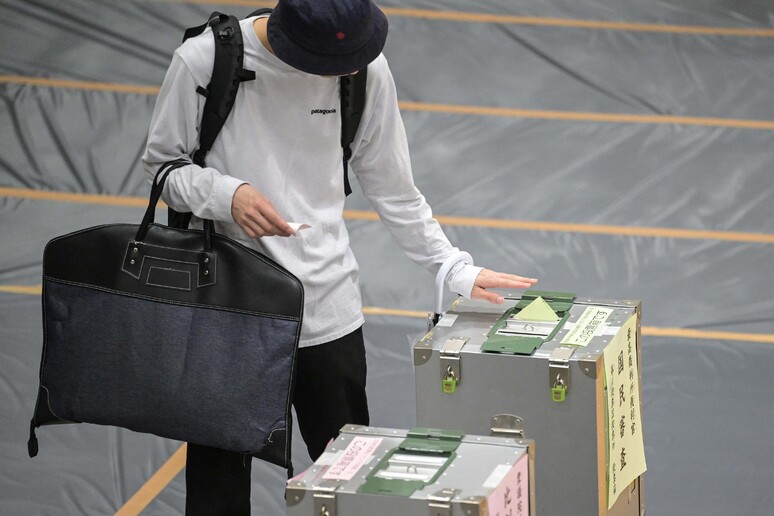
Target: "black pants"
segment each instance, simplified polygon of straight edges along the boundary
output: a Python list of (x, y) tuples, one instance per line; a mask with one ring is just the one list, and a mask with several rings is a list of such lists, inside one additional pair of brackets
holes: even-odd
[[(330, 440), (336, 437), (341, 427), (348, 423), (369, 425), (369, 415), (365, 391), (366, 377), (366, 365), (362, 328), (329, 343), (299, 349), (293, 401), (300, 431), (312, 461), (322, 454)], [(186, 516), (237, 516), (250, 515), (251, 457), (237, 453), (189, 443), (187, 450), (186, 479)]]

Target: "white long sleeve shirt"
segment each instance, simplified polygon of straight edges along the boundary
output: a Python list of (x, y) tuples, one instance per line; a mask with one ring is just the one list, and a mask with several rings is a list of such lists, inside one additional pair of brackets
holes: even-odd
[[(344, 202), (339, 87), (337, 78), (315, 76), (294, 69), (269, 52), (256, 37), (252, 18), (241, 21), (244, 43), (244, 68), (256, 72), (256, 79), (241, 84), (234, 107), (206, 159), (206, 169), (192, 163), (170, 173), (162, 199), (176, 210), (193, 212), (197, 219), (213, 219), (217, 232), (256, 249), (276, 261), (300, 279), (306, 294), (300, 346), (309, 346), (331, 341), (349, 333), (363, 324), (358, 265), (351, 250), (343, 216)], [(433, 273), (458, 250), (450, 244), (413, 181), (406, 135), (398, 108), (394, 81), (383, 54), (369, 65), (366, 104), (352, 150), (350, 168), (368, 199), (405, 254)], [(198, 129), (205, 100), (195, 89), (209, 85), (214, 57), (214, 39), (210, 30), (188, 40), (175, 52), (160, 92), (152, 118), (143, 165), (150, 181), (163, 163), (180, 158), (188, 160), (198, 146)], [(288, 221), (307, 223), (312, 226), (291, 237), (249, 238), (232, 219), (231, 204), (235, 189), (247, 182), (269, 199), (279, 214)], [(455, 268), (446, 280), (453, 291), (469, 296), (480, 268), (467, 265)]]

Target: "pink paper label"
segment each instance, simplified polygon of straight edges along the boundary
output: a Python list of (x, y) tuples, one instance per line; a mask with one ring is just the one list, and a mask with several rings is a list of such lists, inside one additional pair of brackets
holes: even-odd
[(382, 438), (362, 437), (358, 436), (352, 440), (342, 454), (328, 469), (323, 478), (329, 480), (351, 480), (361, 467), (369, 461), (383, 440)]
[(529, 513), (529, 489), (528, 466), (528, 456), (524, 455), (515, 465), (510, 468), (496, 488), (488, 498), (488, 511), (489, 516), (527, 516)]

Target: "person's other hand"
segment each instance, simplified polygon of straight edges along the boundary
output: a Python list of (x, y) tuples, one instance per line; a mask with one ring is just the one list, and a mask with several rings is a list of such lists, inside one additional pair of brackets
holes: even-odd
[(520, 289), (532, 287), (538, 280), (534, 278), (528, 278), (511, 274), (497, 272), (487, 269), (483, 269), (478, 275), (475, 281), (471, 294), (471, 298), (476, 299), (484, 299), (493, 303), (499, 304), (503, 303), (504, 299), (502, 295), (495, 292), (491, 292), (486, 289), (493, 288), (504, 288), (502, 289), (515, 288)]
[(233, 219), (245, 232), (251, 238), (270, 236), (289, 236), (293, 234), (293, 230), (277, 212), (269, 200), (249, 184), (242, 184), (235, 192), (232, 199), (231, 213)]

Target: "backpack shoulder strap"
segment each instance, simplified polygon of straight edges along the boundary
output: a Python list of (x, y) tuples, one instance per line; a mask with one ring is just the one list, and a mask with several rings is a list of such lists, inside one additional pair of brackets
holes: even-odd
[[(194, 163), (203, 167), (206, 156), (222, 128), (234, 105), (238, 89), (241, 82), (255, 79), (255, 72), (243, 69), (243, 38), (237, 17), (214, 12), (205, 24), (187, 29), (184, 35), (183, 41), (203, 33), (207, 26), (211, 26), (215, 45), (215, 50), (211, 80), (206, 89), (200, 86), (196, 91), (206, 97), (199, 133), (199, 146), (192, 157)], [(169, 208), (168, 213), (168, 224), (173, 227), (188, 228), (192, 213), (181, 213)]]
[(346, 197), (352, 192), (348, 177), (348, 162), (352, 155), (351, 145), (354, 139), (360, 123), (365, 105), (367, 78), (367, 66), (354, 75), (342, 76), (340, 80), (341, 122), (341, 144), (343, 151), (344, 188)]
[(215, 55), (211, 80), (205, 91), (198, 90), (206, 96), (200, 131), (199, 147), (193, 157), (194, 163), (204, 167), (204, 160), (230, 113), (235, 102), (238, 89), (241, 82), (255, 79), (255, 72), (243, 69), (243, 41), (239, 20), (235, 17), (216, 12), (211, 15), (208, 24), (212, 29), (215, 45)]

